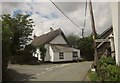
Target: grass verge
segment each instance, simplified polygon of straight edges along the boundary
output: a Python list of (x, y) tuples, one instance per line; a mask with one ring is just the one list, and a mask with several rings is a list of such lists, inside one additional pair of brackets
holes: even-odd
[(88, 73), (88, 78), (92, 81), (99, 81), (99, 78), (96, 72), (89, 70)]

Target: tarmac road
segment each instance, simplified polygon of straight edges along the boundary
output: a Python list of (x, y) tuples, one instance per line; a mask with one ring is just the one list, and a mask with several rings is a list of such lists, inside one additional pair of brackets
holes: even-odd
[(90, 68), (90, 66), (92, 63), (93, 62), (84, 61), (86, 62), (81, 62), (65, 63), (57, 63), (55, 64), (51, 63), (39, 65), (10, 65), (8, 66), (9, 70), (11, 70), (11, 72), (9, 72), (9, 74), (12, 78), (12, 81), (83, 81), (85, 79), (87, 72)]

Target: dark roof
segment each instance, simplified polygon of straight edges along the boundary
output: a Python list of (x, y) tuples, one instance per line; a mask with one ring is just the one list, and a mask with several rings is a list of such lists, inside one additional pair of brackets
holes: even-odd
[(54, 30), (40, 36), (39, 37), (35, 37), (32, 42), (31, 44), (34, 46), (38, 46), (48, 43), (54, 39), (56, 37), (61, 34), (67, 43), (68, 43), (66, 38), (64, 34), (61, 29), (56, 29), (58, 30)]
[(104, 39), (109, 35), (111, 35), (109, 34), (113, 32), (113, 27), (111, 26), (102, 33), (100, 34), (102, 35), (100, 35), (102, 39)]

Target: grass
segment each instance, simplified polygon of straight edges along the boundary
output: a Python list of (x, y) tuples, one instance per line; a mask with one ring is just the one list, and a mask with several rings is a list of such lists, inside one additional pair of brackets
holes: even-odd
[(91, 81), (99, 81), (99, 77), (98, 77), (97, 73), (90, 70), (89, 69), (88, 76)]

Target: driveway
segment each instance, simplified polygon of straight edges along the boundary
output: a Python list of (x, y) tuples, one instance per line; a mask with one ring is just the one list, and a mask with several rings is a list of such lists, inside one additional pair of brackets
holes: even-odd
[(86, 76), (87, 72), (90, 68), (90, 66), (92, 63), (93, 62), (84, 61), (86, 62), (81, 62), (65, 63), (57, 63), (55, 64), (51, 63), (39, 65), (9, 65), (8, 68), (10, 70), (9, 75), (10, 75), (12, 79), (10, 80), (15, 81), (83, 81)]

